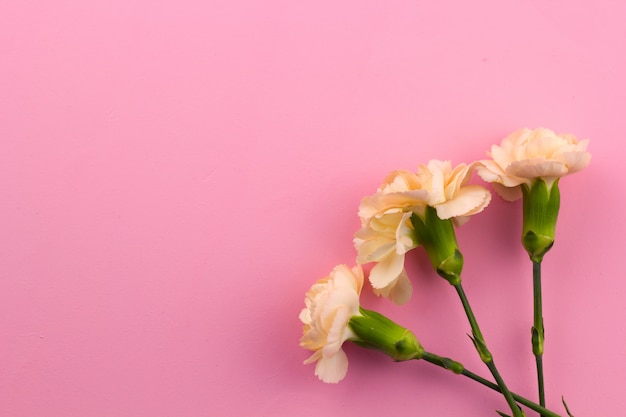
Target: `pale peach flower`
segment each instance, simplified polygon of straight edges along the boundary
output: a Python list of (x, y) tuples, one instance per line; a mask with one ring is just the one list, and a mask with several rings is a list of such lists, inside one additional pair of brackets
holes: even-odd
[(329, 383), (336, 383), (345, 377), (348, 367), (348, 359), (342, 348), (343, 343), (347, 340), (356, 337), (348, 325), (351, 317), (359, 315), (359, 298), (363, 283), (363, 272), (360, 266), (351, 269), (345, 265), (337, 265), (329, 276), (316, 282), (306, 294), (305, 303), (306, 307), (301, 311), (299, 318), (304, 323), (303, 334), (299, 345), (315, 352), (303, 363), (308, 364), (317, 361), (315, 373), (322, 381)]
[(404, 267), (405, 253), (418, 246), (411, 221), (413, 213), (423, 216), (426, 205), (434, 207), (441, 219), (451, 219), (456, 226), (464, 223), (470, 216), (483, 210), (489, 203), (491, 195), (484, 187), (476, 185), (468, 185), (475, 164), (468, 165), (462, 164), (452, 169), (450, 161), (431, 160), (427, 165), (420, 165), (416, 173), (405, 171), (395, 171), (388, 175), (376, 194), (363, 199), (359, 208), (362, 227), (355, 235), (354, 242), (358, 252), (357, 262), (361, 264), (372, 262), (378, 263), (372, 268), (369, 278), (375, 293), (389, 298), (397, 304), (405, 303), (411, 296), (412, 288)]
[(373, 217), (367, 225), (355, 233), (354, 244), (358, 251), (357, 262), (361, 264), (372, 262), (378, 262), (370, 271), (369, 278), (375, 294), (390, 298), (395, 304), (404, 304), (411, 298), (412, 288), (404, 267), (404, 259), (407, 252), (417, 246), (413, 236), (413, 228), (410, 221), (411, 212), (396, 212), (392, 211)]
[(578, 141), (576, 137), (570, 134), (557, 134), (551, 130), (544, 128), (531, 129), (523, 128), (512, 133), (502, 140), (501, 145), (493, 145), (488, 155), (493, 159), (480, 161), (477, 171), (483, 180), (493, 183), (494, 188), (505, 200), (512, 201), (516, 200), (522, 196), (520, 185), (526, 185), (530, 187), (535, 179), (542, 178), (550, 188), (552, 183), (560, 177), (582, 170), (590, 163), (591, 155), (586, 151), (589, 140)]
[(456, 227), (468, 221), (470, 216), (480, 212), (490, 203), (491, 195), (487, 189), (479, 185), (468, 185), (475, 168), (475, 162), (469, 165), (461, 164), (452, 169), (450, 161), (430, 160), (427, 166), (421, 165), (417, 171), (424, 188), (428, 191), (427, 205), (435, 208), (438, 216), (441, 220), (451, 219)]

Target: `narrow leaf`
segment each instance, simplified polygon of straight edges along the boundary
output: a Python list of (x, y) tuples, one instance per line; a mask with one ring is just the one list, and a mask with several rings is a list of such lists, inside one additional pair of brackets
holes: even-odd
[(571, 413), (565, 401), (563, 395), (562, 397), (562, 402), (565, 408), (568, 415), (568, 416), (573, 417), (574, 417)]

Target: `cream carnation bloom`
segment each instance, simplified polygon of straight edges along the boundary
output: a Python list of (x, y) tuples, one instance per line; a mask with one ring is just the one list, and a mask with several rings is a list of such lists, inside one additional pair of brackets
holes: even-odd
[(558, 178), (584, 169), (590, 163), (591, 155), (586, 151), (589, 140), (578, 141), (575, 136), (568, 134), (557, 134), (551, 130), (544, 128), (531, 129), (523, 128), (512, 133), (502, 140), (501, 145), (493, 145), (488, 154), (493, 160), (481, 160), (476, 170), (483, 180), (493, 183), (494, 188), (505, 200), (512, 201), (519, 199), (522, 195), (520, 185), (524, 184), (529, 186), (538, 178), (544, 179), (549, 187)]
[(322, 381), (329, 383), (336, 383), (345, 377), (348, 367), (348, 359), (341, 347), (346, 340), (356, 337), (348, 325), (351, 316), (359, 315), (359, 298), (363, 283), (363, 272), (360, 266), (351, 269), (345, 265), (337, 265), (329, 276), (316, 282), (306, 294), (305, 303), (306, 307), (301, 311), (299, 318), (304, 323), (303, 334), (299, 345), (315, 352), (303, 363), (308, 364), (317, 361), (315, 373)]
[(475, 163), (468, 165), (462, 163), (453, 169), (449, 161), (430, 160), (427, 166), (421, 165), (418, 170), (418, 174), (424, 187), (428, 192), (427, 205), (435, 208), (438, 216), (441, 220), (451, 219), (456, 227), (468, 221), (470, 216), (479, 213), (490, 203), (491, 195), (488, 190), (479, 185), (468, 185), (475, 168)]
[(427, 165), (420, 165), (416, 173), (405, 171), (395, 171), (388, 175), (376, 194), (363, 199), (359, 208), (362, 227), (355, 235), (354, 242), (358, 252), (357, 262), (361, 264), (372, 262), (377, 262), (370, 272), (369, 278), (375, 293), (389, 298), (397, 304), (405, 303), (411, 296), (412, 288), (404, 267), (405, 254), (417, 246), (411, 219), (412, 214), (423, 215), (426, 206), (433, 206), (441, 219), (451, 219), (457, 225), (464, 223), (470, 216), (483, 210), (489, 203), (491, 195), (484, 187), (476, 185), (468, 185), (475, 164), (468, 165), (462, 164), (452, 169), (450, 161), (431, 160)]
[(412, 292), (412, 287), (405, 270), (404, 265), (405, 253), (417, 246), (412, 236), (413, 230), (410, 220), (411, 212), (392, 211), (373, 218), (369, 221), (367, 226), (362, 228), (355, 233), (354, 244), (358, 251), (357, 262), (361, 264), (372, 262), (377, 262), (370, 272), (369, 279), (375, 294), (390, 298), (395, 304), (404, 304), (410, 299)]

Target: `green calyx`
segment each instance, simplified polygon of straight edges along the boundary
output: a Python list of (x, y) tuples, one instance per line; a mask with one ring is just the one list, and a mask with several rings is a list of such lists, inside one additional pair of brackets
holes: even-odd
[(353, 342), (363, 347), (377, 350), (386, 354), (396, 361), (403, 361), (421, 358), (424, 350), (415, 336), (411, 331), (401, 326), (382, 315), (373, 311), (360, 308), (361, 315), (352, 317), (348, 324), (356, 336)]
[(537, 262), (541, 262), (545, 254), (550, 250), (554, 243), (556, 225), (560, 204), (560, 193), (558, 185), (558, 179), (553, 182), (549, 188), (547, 184), (542, 178), (539, 178), (529, 187), (525, 185), (521, 186), (523, 194), (523, 223), (522, 242), (532, 261)]
[(440, 276), (447, 280), (451, 285), (458, 285), (461, 281), (461, 274), (463, 267), (463, 256), (459, 250), (453, 224), (450, 219), (443, 220), (438, 217), (435, 207), (426, 206), (423, 218), (415, 213), (410, 217), (414, 228), (417, 240), (425, 249), (433, 267)]

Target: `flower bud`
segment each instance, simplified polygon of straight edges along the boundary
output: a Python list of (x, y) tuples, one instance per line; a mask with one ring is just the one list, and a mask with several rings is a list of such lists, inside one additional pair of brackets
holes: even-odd
[(532, 183), (530, 187), (526, 185), (521, 186), (523, 197), (523, 224), (522, 241), (523, 245), (533, 262), (541, 262), (545, 254), (550, 250), (554, 243), (556, 225), (560, 204), (560, 193), (558, 185), (558, 178), (549, 186), (543, 178), (539, 178)]
[(451, 219), (442, 220), (437, 214), (436, 209), (427, 205), (424, 211), (423, 218), (414, 212), (411, 217), (411, 221), (414, 227), (418, 243), (424, 246), (426, 250), (433, 267), (440, 276), (447, 280), (451, 285), (458, 285), (461, 281), (461, 274), (463, 266), (463, 256), (459, 250), (453, 224)]
[(397, 361), (403, 361), (421, 358), (424, 350), (415, 336), (411, 331), (397, 324), (379, 313), (361, 308), (360, 311), (361, 315), (352, 316), (348, 324), (357, 338), (350, 340), (361, 346), (381, 351)]

